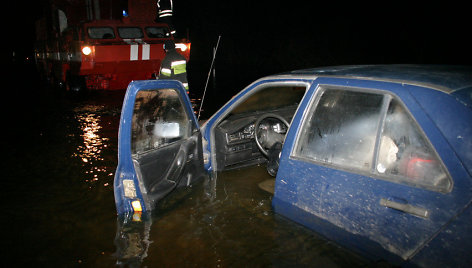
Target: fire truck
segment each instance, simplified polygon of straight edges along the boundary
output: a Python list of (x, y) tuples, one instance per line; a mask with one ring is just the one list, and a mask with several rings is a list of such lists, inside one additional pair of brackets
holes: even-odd
[(120, 89), (125, 89), (132, 80), (152, 79), (158, 75), (161, 62), (165, 55), (163, 45), (166, 40), (174, 39), (177, 50), (189, 60), (191, 43), (186, 38), (176, 39), (171, 32), (173, 29), (169, 24), (156, 22), (157, 9), (155, 0), (131, 0), (127, 1), (99, 0), (50, 0), (44, 12), (44, 16), (36, 22), (36, 29), (35, 58), (39, 73), (50, 82), (72, 91), (80, 91), (84, 89), (101, 89), (105, 90)]

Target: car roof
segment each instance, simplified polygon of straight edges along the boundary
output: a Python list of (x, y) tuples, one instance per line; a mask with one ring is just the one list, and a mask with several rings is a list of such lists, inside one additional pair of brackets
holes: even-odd
[(350, 66), (339, 66), (316, 68), (292, 71), (284, 74), (294, 75), (323, 76), (330, 76), (350, 78), (357, 78), (397, 82), (409, 84), (426, 86), (450, 94), (454, 92), (472, 87), (472, 66), (459, 66), (437, 65), (352, 65)]

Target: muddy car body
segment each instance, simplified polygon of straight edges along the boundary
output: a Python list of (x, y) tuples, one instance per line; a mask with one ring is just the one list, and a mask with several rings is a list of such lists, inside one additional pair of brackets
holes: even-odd
[(435, 66), (390, 65), (386, 66), (345, 66), (305, 70), (266, 77), (256, 81), (236, 95), (200, 127), (192, 110), (190, 102), (181, 84), (176, 81), (135, 81), (129, 85), (122, 112), (119, 139), (119, 163), (115, 177), (115, 197), (118, 213), (139, 213), (152, 210), (156, 202), (178, 187), (191, 185), (205, 174), (259, 164), (266, 164), (270, 173), (276, 175), (274, 187), (270, 182), (264, 186), (274, 193), (272, 205), (276, 212), (368, 257), (386, 260), (395, 264), (427, 266), (467, 266), (471, 264), (472, 233), (470, 228), (472, 192), (472, 109), (472, 70), (463, 67)]

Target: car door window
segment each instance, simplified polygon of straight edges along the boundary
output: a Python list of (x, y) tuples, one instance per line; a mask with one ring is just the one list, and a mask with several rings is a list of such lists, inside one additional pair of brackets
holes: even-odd
[(378, 127), (383, 101), (383, 95), (366, 92), (349, 91), (344, 89), (327, 89), (322, 92), (317, 105), (313, 105), (312, 111), (308, 112), (309, 116), (302, 127), (302, 132), (296, 148), (295, 155), (309, 160), (313, 160), (326, 164), (339, 166), (344, 168), (360, 170), (369, 170), (372, 166), (373, 156)]
[(387, 175), (390, 179), (398, 179), (405, 182), (417, 185), (421, 187), (444, 192), (448, 191), (452, 185), (451, 180), (438, 158), (435, 152), (414, 120), (404, 107), (394, 98), (390, 103), (386, 117), (381, 138), (376, 168), (376, 172)]
[(131, 145), (133, 154), (144, 153), (151, 150), (162, 147), (185, 138), (189, 137), (189, 119), (183, 107), (184, 107), (177, 91), (173, 89), (163, 89), (157, 90), (141, 91), (137, 93), (134, 108), (132, 123), (132, 138)]
[[(308, 117), (304, 121), (293, 155), (300, 158), (326, 165), (332, 165), (342, 169), (367, 172), (376, 177), (399, 183), (404, 183), (418, 187), (441, 192), (449, 192), (452, 186), (452, 181), (431, 145), (411, 115), (396, 97), (384, 94), (349, 90), (345, 89), (321, 89), (321, 93), (308, 113)], [(382, 124), (381, 132), (377, 131)], [(376, 141), (378, 145), (376, 150)]]

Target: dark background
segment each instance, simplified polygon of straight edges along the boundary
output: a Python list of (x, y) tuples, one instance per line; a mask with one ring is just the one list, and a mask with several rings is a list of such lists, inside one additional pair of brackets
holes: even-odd
[[(191, 90), (198, 95), (202, 93), (212, 58), (212, 50), (221, 34), (221, 39), (216, 58), (216, 81), (210, 80), (209, 96), (218, 96), (215, 100), (219, 102), (225, 100), (256, 79), (263, 76), (297, 69), (335, 65), (358, 64), (449, 64), (470, 65), (472, 57), (470, 37), (471, 33), (470, 8), (462, 5), (428, 1), (423, 3), (417, 3), (393, 1), (371, 2), (365, 3), (361, 2), (333, 1), (328, 2), (316, 1), (219, 1), (215, 0), (203, 1), (174, 0), (174, 23), (181, 37), (189, 36), (192, 43), (191, 59), (188, 65), (188, 73)], [(34, 38), (34, 21), (41, 16), (44, 1), (23, 2), (17, 1), (8, 9), (13, 15), (12, 27), (8, 27), (12, 32), (6, 37), (14, 52), (17, 63), (32, 61), (32, 53)], [(31, 70), (21, 70), (22, 64), (15, 72), (20, 77)]]
[(450, 6), (431, 2), (413, 5), (396, 1), (386, 1), (361, 4), (361, 2), (335, 1), (328, 3), (317, 1), (191, 1), (189, 6), (176, 1), (175, 9), (177, 26), (181, 33), (187, 26), (192, 43), (192, 60), (189, 65), (191, 82), (198, 80), (191, 76), (206, 77), (206, 72), (190, 72), (199, 67), (209, 67), (211, 60), (211, 47), (215, 45), (220, 34), (221, 38), (216, 61), (217, 91), (229, 87), (226, 91), (231, 95), (254, 80), (263, 76), (298, 69), (334, 65), (359, 64), (471, 64), (471, 45), (470, 38), (471, 26), (470, 15), (465, 6)]
[[(82, 263), (87, 266), (97, 267), (116, 262), (114, 241), (116, 229), (116, 218), (113, 200), (113, 175), (116, 167), (118, 128), (122, 96), (113, 92), (94, 92), (81, 99), (69, 98), (41, 83), (35, 71), (33, 52), (35, 36), (34, 21), (42, 15), (44, 1), (8, 1), (7, 6), (3, 7), (4, 29), (2, 40), (10, 49), (6, 54), (10, 61), (4, 61), (7, 71), (3, 76), (2, 99), (2, 137), (0, 145), (5, 155), (0, 167), (4, 174), (0, 183), (2, 203), (3, 253), (0, 262), (25, 267), (45, 266), (72, 267)], [(228, 1), (224, 0), (194, 1), (174, 0), (175, 23), (180, 34), (185, 36), (188, 31), (192, 46), (191, 59), (188, 65), (188, 74), (192, 94), (201, 96), (212, 59), (212, 50), (221, 34), (221, 41), (216, 58), (216, 83), (211, 79), (204, 108), (208, 115), (246, 85), (263, 76), (298, 69), (331, 65), (408, 63), (415, 64), (471, 64), (470, 25), (470, 7), (427, 3), (423, 5), (385, 1), (345, 6), (345, 2), (295, 1), (288, 2), (266, 1)], [(99, 120), (101, 129), (95, 133), (96, 142), (90, 147), (98, 150), (95, 161), (83, 162), (82, 155), (89, 150), (85, 141), (85, 130)], [(303, 239), (303, 243), (287, 243), (309, 248)], [(295, 248), (297, 257), (304, 253)], [(328, 249), (320, 249), (331, 256)]]

